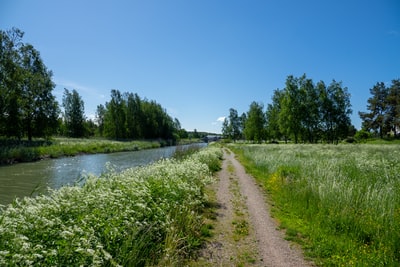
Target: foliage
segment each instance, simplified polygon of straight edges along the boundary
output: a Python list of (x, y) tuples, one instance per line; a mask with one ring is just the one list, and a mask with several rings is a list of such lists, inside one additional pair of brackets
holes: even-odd
[(377, 132), (381, 139), (391, 131), (397, 136), (400, 129), (400, 79), (391, 81), (393, 82), (389, 88), (383, 82), (379, 82), (370, 89), (371, 96), (368, 100), (367, 109), (371, 112), (359, 112), (359, 116), (363, 121), (363, 128), (368, 131), (371, 130)]
[(208, 163), (218, 161), (222, 150), (215, 148), (202, 150), (183, 161), (164, 160), (149, 166), (130, 169), (118, 174), (111, 170), (100, 177), (87, 177), (85, 184), (81, 187), (64, 187), (49, 194), (31, 198), (19, 199), (0, 211), (0, 239), (7, 242), (0, 242), (0, 265), (17, 266), (99, 266), (108, 265), (112, 266), (179, 265), (181, 258), (190, 254), (192, 250), (198, 247), (202, 224), (201, 213), (205, 201), (203, 188), (211, 179)]
[(370, 132), (367, 131), (363, 129), (362, 129), (358, 131), (357, 131), (355, 135), (356, 136), (354, 136), (357, 141), (365, 141), (370, 138), (372, 137)]
[(238, 111), (232, 108), (229, 111), (229, 118), (225, 118), (225, 119), (223, 123), (222, 134), (224, 138), (228, 138), (233, 140), (237, 140), (242, 137), (243, 128), (244, 126), (242, 123), (241, 117), (238, 116)]
[(281, 111), (281, 103), (283, 95), (283, 91), (278, 89), (274, 91), (272, 98), (272, 103), (268, 104), (266, 114), (267, 127), (270, 137), (274, 140), (279, 140), (281, 139), (283, 135), (280, 130), (279, 125), (279, 115)]
[(244, 130), (243, 128), (244, 136), (245, 136), (247, 140), (255, 141), (256, 142), (260, 142), (265, 139), (265, 115), (263, 111), (263, 107), (262, 103), (252, 102), (250, 106), (249, 110), (247, 114), (247, 118), (244, 124)]
[(173, 120), (162, 107), (162, 106), (154, 101), (149, 101), (145, 99), (141, 99), (137, 94), (129, 93), (122, 94), (119, 90), (112, 89), (111, 92), (111, 100), (104, 105), (98, 106), (96, 118), (102, 133), (107, 137), (119, 139), (152, 139), (161, 138), (167, 140), (176, 140), (180, 125), (177, 119)]
[(64, 115), (64, 122), (66, 127), (66, 131), (65, 135), (69, 137), (83, 137), (85, 134), (85, 126), (84, 103), (81, 97), (78, 92), (74, 88), (71, 93), (68, 89), (64, 89), (63, 101)]
[[(285, 88), (275, 90), (272, 97), (272, 103), (268, 104), (266, 112), (264, 114), (262, 104), (252, 103), (248, 112), (239, 119), (244, 127), (241, 134), (239, 130), (238, 136), (244, 135), (247, 140), (259, 142), (263, 140), (271, 139), (275, 141), (283, 139), (287, 142), (290, 138), (296, 143), (301, 142), (316, 143), (322, 140), (329, 143), (337, 143), (352, 133), (353, 128), (350, 121), (350, 114), (352, 113), (350, 101), (350, 95), (347, 88), (342, 86), (342, 83), (334, 80), (327, 87), (322, 80), (316, 84), (304, 75), (298, 78), (291, 75), (286, 78)], [(233, 134), (233, 130), (237, 116), (230, 115), (223, 124), (222, 131), (226, 137), (232, 138)], [(235, 110), (231, 109), (230, 114)]]
[(398, 176), (400, 169), (400, 150), (398, 145), (363, 145), (269, 145), (235, 146), (234, 149), (239, 153), (247, 168), (268, 191), (274, 204), (274, 214), (289, 233), (289, 237), (302, 243), (307, 254), (313, 257), (318, 264), (325, 266), (397, 266), (400, 258), (399, 248), (400, 240), (400, 183)]
[(39, 53), (32, 45), (23, 43), (22, 40), (24, 33), (18, 29), (14, 28), (8, 31), (4, 31), (0, 30), (0, 136), (20, 138), (26, 135), (30, 141), (34, 137), (47, 137), (54, 133), (58, 126), (57, 119), (59, 112), (58, 105), (52, 92), (55, 86), (51, 79), (53, 73), (47, 69), (42, 60)]

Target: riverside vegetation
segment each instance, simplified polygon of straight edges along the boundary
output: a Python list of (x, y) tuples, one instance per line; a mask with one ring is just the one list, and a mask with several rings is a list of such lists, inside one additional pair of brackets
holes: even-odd
[(232, 149), (239, 155), (246, 168), (268, 192), (274, 208), (272, 212), (286, 232), (286, 238), (301, 243), (306, 255), (312, 258), (320, 266), (398, 266), (400, 259), (400, 145), (373, 145), (363, 144), (356, 145), (233, 145)]
[(211, 172), (219, 169), (222, 153), (220, 148), (208, 147), (179, 160), (173, 159), (162, 160), (146, 167), (133, 168), (117, 173), (111, 169), (105, 174), (99, 177), (89, 176), (83, 186), (68, 186), (34, 198), (17, 199), (11, 204), (0, 209), (0, 265), (17, 266), (101, 266), (179, 265), (185, 258), (190, 257), (192, 251), (201, 244), (201, 233), (203, 225), (202, 212), (207, 199), (204, 193), (205, 185), (212, 180)]
[(80, 154), (109, 153), (127, 151), (133, 151), (152, 148), (158, 148), (169, 144), (165, 141), (161, 140), (157, 141), (143, 141), (139, 140), (131, 141), (122, 141), (103, 139), (99, 138), (95, 139), (75, 138), (59, 138), (61, 137), (50, 140), (45, 140), (23, 141), (4, 139), (0, 139), (0, 164), (8, 164), (18, 162), (26, 162), (38, 160), (44, 158), (57, 158), (65, 156), (72, 156)]

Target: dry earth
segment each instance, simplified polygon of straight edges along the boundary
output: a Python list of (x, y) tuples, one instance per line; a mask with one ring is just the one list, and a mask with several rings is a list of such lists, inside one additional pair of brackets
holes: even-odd
[(202, 250), (201, 256), (198, 260), (196, 265), (201, 266), (292, 266), (312, 266), (313, 264), (305, 260), (300, 249), (294, 244), (284, 240), (284, 233), (278, 230), (278, 223), (270, 216), (269, 207), (263, 194), (255, 182), (253, 178), (246, 173), (243, 167), (235, 158), (233, 153), (226, 150), (224, 153), (224, 158), (221, 171), (218, 173), (219, 180), (216, 185), (218, 206), (217, 211), (217, 220), (213, 231), (215, 235), (207, 242), (206, 248)]

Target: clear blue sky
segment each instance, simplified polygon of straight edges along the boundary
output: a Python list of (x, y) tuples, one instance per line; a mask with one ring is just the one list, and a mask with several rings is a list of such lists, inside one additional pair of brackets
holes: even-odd
[(191, 130), (221, 132), (221, 118), (228, 115), (230, 108), (234, 108), (240, 113), (247, 112), (252, 101), (262, 102), (265, 106), (270, 103), (273, 90), (284, 87), (285, 80), (288, 75), (300, 76), (304, 73), (315, 82), (322, 80), (329, 84), (334, 79), (341, 82), (349, 89), (353, 111), (352, 122), (358, 129), (361, 124), (357, 111), (365, 111), (370, 88), (377, 82), (387, 82), (400, 77), (400, 1), (396, 0), (275, 0), (252, 1), (186, 0), (101, 1), (79, 0), (0, 0), (0, 27), (3, 31), (15, 26), (25, 32), (24, 42), (31, 43), (40, 52), (45, 64), (54, 73), (53, 80), (57, 85), (54, 92), (60, 102), (65, 87), (71, 90), (76, 89), (84, 100), (86, 116), (90, 117), (94, 115), (97, 105), (110, 100), (110, 89), (133, 92), (144, 98), (157, 101), (165, 108), (171, 116), (179, 119), (184, 129)]

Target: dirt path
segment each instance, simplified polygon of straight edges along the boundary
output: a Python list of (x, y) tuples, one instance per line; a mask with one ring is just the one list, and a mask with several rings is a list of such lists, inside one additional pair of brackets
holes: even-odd
[(235, 158), (233, 153), (225, 151), (222, 169), (219, 173), (219, 181), (217, 191), (217, 201), (219, 205), (217, 212), (217, 222), (214, 230), (215, 235), (204, 250), (202, 258), (198, 265), (219, 266), (293, 266), (312, 266), (312, 264), (305, 261), (301, 252), (295, 245), (283, 239), (284, 235), (282, 232), (277, 230), (278, 226), (274, 219), (269, 215), (269, 207), (266, 202), (262, 193), (252, 177), (248, 176), (243, 167)]

